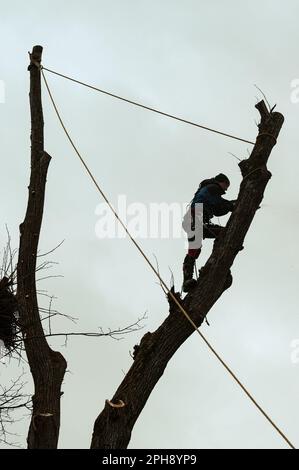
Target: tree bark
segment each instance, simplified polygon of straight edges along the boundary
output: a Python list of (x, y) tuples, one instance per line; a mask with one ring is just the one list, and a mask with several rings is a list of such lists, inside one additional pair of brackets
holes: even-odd
[[(200, 326), (208, 312), (222, 294), (232, 284), (232, 279), (230, 269), (238, 252), (242, 249), (243, 241), (258, 208), (263, 198), (264, 191), (271, 174), (267, 169), (267, 162), (284, 121), (282, 114), (268, 111), (263, 100), (256, 105), (261, 117), (258, 134), (254, 148), (249, 158), (240, 162), (239, 166), (243, 177), (240, 187), (236, 208), (232, 213), (224, 232), (214, 244), (212, 254), (200, 272), (199, 278), (196, 286), (184, 299), (180, 299), (181, 304), (189, 314), (196, 325)], [(133, 427), (153, 389), (165, 370), (168, 362), (177, 350), (189, 336), (193, 333), (194, 329), (181, 312), (173, 301), (169, 298), (169, 315), (155, 332), (145, 334), (135, 352), (134, 362), (110, 402), (106, 400), (105, 407), (95, 421), (92, 439), (91, 448), (111, 449), (126, 448), (129, 443)], [(124, 406), (118, 407), (110, 406), (122, 402)], [(181, 296), (177, 293), (177, 299)]]
[(41, 78), (40, 67), (42, 51), (42, 46), (35, 46), (30, 57), (30, 64), (28, 68), (30, 72), (31, 143), (31, 171), (27, 209), (24, 221), (20, 226), (20, 244), (17, 271), (17, 297), (22, 331), (26, 352), (34, 382), (35, 389), (33, 398), (33, 409), (28, 436), (28, 448), (57, 448), (60, 423), (60, 406), (61, 386), (66, 367), (66, 362), (63, 356), (58, 352), (53, 351), (49, 346), (46, 340), (40, 318), (37, 298), (35, 273), (38, 243), (42, 222), (47, 172), (51, 157), (44, 151), (43, 116), (41, 94)]

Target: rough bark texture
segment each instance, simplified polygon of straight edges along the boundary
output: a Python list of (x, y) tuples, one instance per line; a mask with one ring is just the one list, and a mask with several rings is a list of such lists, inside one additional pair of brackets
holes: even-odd
[(0, 280), (0, 359), (1, 357), (1, 352), (2, 340), (7, 351), (11, 351), (15, 347), (16, 324), (16, 317), (15, 315), (18, 309), (16, 298), (12, 290), (11, 283), (13, 282), (5, 276)]
[(41, 76), (39, 66), (41, 60), (42, 46), (34, 46), (31, 56), (31, 62), (28, 68), (30, 72), (30, 98), (31, 120), (31, 171), (27, 209), (24, 221), (20, 226), (20, 244), (17, 271), (17, 298), (21, 324), (27, 356), (34, 382), (35, 390), (33, 398), (33, 410), (28, 437), (28, 448), (57, 448), (60, 422), (60, 406), (61, 386), (66, 367), (66, 361), (60, 353), (51, 350), (45, 338), (40, 318), (37, 297), (35, 276), (37, 251), (43, 213), (45, 191), (47, 172), (51, 157), (44, 151), (43, 118), (41, 95)]
[[(269, 113), (263, 101), (255, 105), (261, 116), (258, 136), (250, 157), (239, 164), (243, 179), (240, 186), (237, 205), (228, 222), (225, 230), (220, 239), (215, 242), (211, 256), (201, 270), (197, 285), (181, 302), (196, 325), (200, 326), (208, 312), (224, 291), (231, 285), (232, 281), (230, 270), (236, 256), (242, 247), (244, 239), (255, 214), (263, 198), (264, 191), (271, 174), (267, 169), (267, 161), (281, 129), (284, 119), (280, 113)], [(130, 440), (132, 429), (150, 394), (163, 373), (168, 362), (185, 340), (193, 333), (194, 329), (181, 312), (173, 301), (169, 300), (170, 307), (168, 316), (158, 329), (152, 333), (146, 333), (140, 344), (135, 350), (134, 362), (109, 404), (107, 400), (103, 410), (95, 421), (91, 447), (106, 449), (126, 448)], [(111, 402), (117, 404), (121, 399), (126, 406), (116, 408), (111, 406)]]

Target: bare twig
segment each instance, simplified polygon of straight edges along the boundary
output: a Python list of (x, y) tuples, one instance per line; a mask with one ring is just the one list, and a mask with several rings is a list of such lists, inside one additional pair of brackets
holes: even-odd
[(239, 161), (241, 161), (241, 159), (231, 152), (228, 152), (229, 154), (233, 156), (233, 157)]
[[(156, 269), (160, 277), (159, 265), (158, 260), (155, 254), (153, 254), (154, 259), (155, 257), (156, 265)], [(158, 283), (166, 296), (167, 294), (167, 293), (161, 281), (159, 281), (159, 284), (157, 281), (157, 285)]]
[(16, 434), (8, 431), (8, 427), (21, 420), (22, 418), (18, 419), (16, 413), (22, 409), (31, 410), (31, 396), (23, 392), (26, 384), (23, 380), (24, 372), (15, 379), (10, 381), (10, 384), (6, 387), (0, 384), (0, 443), (15, 447), (19, 447), (19, 445), (11, 440), (12, 436), (16, 437)]
[(65, 240), (62, 240), (59, 244), (49, 251), (42, 254), (37, 254), (37, 258), (40, 257), (42, 257), (52, 253), (57, 249), (63, 244)]

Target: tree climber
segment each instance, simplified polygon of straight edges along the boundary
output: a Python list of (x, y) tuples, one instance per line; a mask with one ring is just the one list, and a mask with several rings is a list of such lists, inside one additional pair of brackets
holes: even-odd
[(188, 252), (184, 260), (183, 267), (183, 274), (184, 278), (183, 285), (183, 291), (188, 292), (197, 284), (193, 276), (195, 261), (200, 255), (202, 244), (202, 239), (209, 238), (218, 238), (224, 227), (211, 223), (212, 216), (223, 216), (230, 212), (234, 209), (235, 201), (231, 201), (227, 200), (222, 197), (230, 185), (230, 181), (226, 175), (221, 173), (213, 178), (207, 179), (201, 182), (192, 200), (189, 208), (183, 219), (183, 228), (187, 234), (188, 238)]

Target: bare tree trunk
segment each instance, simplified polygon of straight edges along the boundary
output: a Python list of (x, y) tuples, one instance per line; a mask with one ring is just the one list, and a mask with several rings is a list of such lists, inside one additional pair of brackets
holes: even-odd
[(20, 244), (17, 271), (17, 298), (24, 341), (27, 355), (35, 386), (35, 392), (33, 398), (33, 410), (28, 437), (28, 448), (57, 448), (60, 423), (60, 406), (61, 386), (66, 367), (66, 362), (63, 356), (58, 352), (53, 351), (49, 346), (45, 338), (40, 318), (37, 297), (35, 276), (37, 251), (43, 213), (46, 180), (48, 167), (51, 157), (44, 151), (43, 118), (41, 95), (41, 76), (39, 67), (41, 60), (42, 46), (34, 46), (31, 56), (31, 62), (28, 68), (30, 72), (31, 141), (31, 171), (27, 209), (24, 221), (20, 226)]
[[(200, 326), (208, 312), (222, 294), (232, 283), (230, 269), (238, 252), (242, 247), (244, 239), (256, 212), (263, 198), (264, 191), (271, 174), (267, 169), (267, 161), (281, 129), (284, 119), (280, 113), (268, 111), (263, 101), (255, 105), (261, 116), (257, 140), (250, 157), (239, 164), (243, 178), (240, 187), (237, 205), (230, 218), (223, 234), (214, 244), (213, 252), (201, 271), (197, 285), (181, 302), (183, 306), (197, 326)], [(170, 308), (169, 315), (157, 330), (153, 333), (148, 333), (143, 337), (135, 355), (134, 362), (110, 402), (106, 401), (105, 407), (95, 421), (92, 439), (91, 448), (104, 448), (109, 449), (126, 448), (130, 440), (132, 430), (134, 425), (153, 389), (163, 373), (169, 361), (176, 351), (189, 336), (193, 333), (194, 329), (183, 315), (174, 302), (169, 299)], [(120, 399), (125, 406), (119, 407), (114, 407), (110, 405), (120, 403)]]

